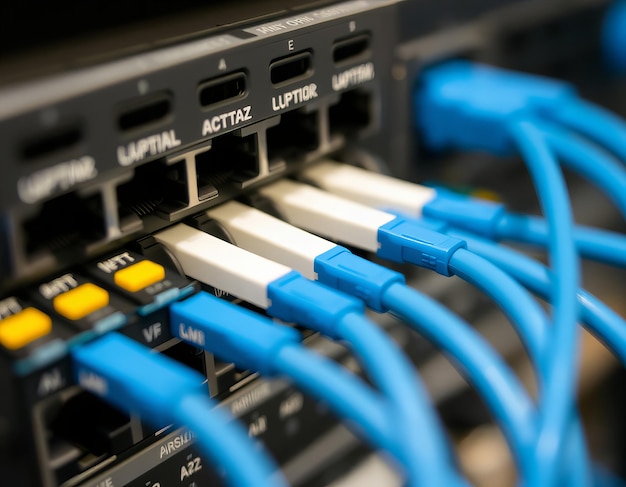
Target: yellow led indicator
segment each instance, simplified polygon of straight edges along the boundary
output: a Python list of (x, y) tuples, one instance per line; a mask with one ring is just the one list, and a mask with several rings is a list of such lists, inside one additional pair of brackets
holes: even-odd
[(35, 308), (29, 307), (12, 316), (6, 318), (0, 321), (0, 344), (7, 349), (14, 350), (21, 348), (38, 339), (50, 333), (52, 329), (52, 322), (49, 316)]
[(163, 266), (149, 260), (144, 260), (126, 268), (116, 272), (114, 276), (115, 284), (130, 292), (136, 292), (142, 290), (151, 285), (164, 279), (165, 277), (165, 270)]
[(109, 301), (109, 296), (108, 292), (92, 283), (87, 283), (79, 286), (54, 298), (53, 304), (56, 311), (63, 316), (71, 320), (77, 320), (82, 318), (93, 312), (98, 310), (108, 305)]

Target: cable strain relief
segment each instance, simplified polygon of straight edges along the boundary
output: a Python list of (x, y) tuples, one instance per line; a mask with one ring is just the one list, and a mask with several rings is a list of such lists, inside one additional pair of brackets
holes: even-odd
[(466, 248), (465, 241), (436, 232), (432, 231), (417, 224), (412, 219), (397, 217), (396, 219), (384, 225), (379, 228), (378, 237), (380, 246), (377, 255), (381, 258), (401, 263), (408, 263), (433, 270), (441, 275), (448, 276), (452, 275), (449, 269), (449, 262), (452, 255), (460, 248)]
[(403, 275), (355, 255), (345, 248), (338, 246), (316, 257), (314, 264), (314, 269), (318, 276), (318, 281), (333, 288), (360, 299), (370, 308), (380, 313), (387, 312), (388, 308), (383, 303), (383, 297), (388, 287), (395, 283), (406, 283)]
[(423, 209), (424, 217), (447, 222), (450, 226), (468, 231), (492, 239), (496, 239), (498, 224), (506, 215), (506, 209), (503, 204), (474, 198), (444, 190), (438, 190), (437, 196), (426, 204)]
[(336, 330), (345, 315), (352, 312), (364, 312), (364, 306), (360, 301), (335, 290), (331, 289), (320, 283), (309, 280), (296, 271), (292, 271), (271, 283), (268, 287), (268, 297), (271, 303), (267, 310), (268, 314), (286, 322), (296, 323), (321, 333), (333, 339), (341, 339)]
[(186, 300), (175, 303), (170, 307), (170, 319), (173, 334), (185, 342), (215, 354), (222, 360), (235, 363), (239, 368), (259, 371), (263, 375), (276, 375), (273, 368), (275, 353), (285, 345), (300, 342), (300, 334), (292, 328), (275, 324), (266, 317), (203, 292), (201, 292)]

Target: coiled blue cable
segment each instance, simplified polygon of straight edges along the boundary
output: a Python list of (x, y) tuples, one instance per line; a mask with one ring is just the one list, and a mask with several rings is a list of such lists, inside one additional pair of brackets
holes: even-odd
[(392, 427), (391, 415), (393, 414), (391, 406), (372, 390), (367, 389), (364, 383), (356, 382), (353, 375), (301, 347), (287, 346), (278, 351), (275, 356), (274, 365), (283, 375), (316, 397), (321, 398), (346, 419), (353, 431), (361, 431), (362, 436), (368, 439), (373, 448), (384, 448), (379, 452), (386, 457), (392, 453), (395, 462), (406, 454), (398, 449), (397, 432)]
[(523, 155), (535, 186), (543, 212), (549, 225), (548, 252), (554, 275), (552, 294), (554, 328), (551, 332), (553, 348), (550, 362), (546, 374), (544, 394), (541, 405), (539, 437), (537, 441), (536, 460), (543, 469), (539, 485), (556, 486), (563, 444), (572, 416), (578, 366), (577, 362), (578, 352), (578, 306), (576, 295), (580, 278), (578, 258), (574, 244), (573, 223), (566, 187), (553, 154), (548, 149), (545, 138), (532, 122), (523, 120), (511, 123), (511, 134)]
[(424, 485), (432, 482), (456, 486), (458, 475), (453, 466), (443, 428), (435, 412), (425, 387), (401, 350), (393, 344), (390, 337), (380, 331), (377, 325), (365, 317), (362, 302), (306, 278), (296, 272), (292, 272), (268, 284), (268, 294), (271, 304), (268, 313), (287, 322), (295, 322), (316, 330), (334, 339), (344, 340), (359, 359), (367, 375), (394, 407), (396, 414), (392, 419), (406, 434), (400, 435), (399, 442), (403, 444), (403, 466), (407, 469), (410, 485)]
[(615, 114), (597, 105), (581, 99), (576, 99), (552, 109), (545, 114), (548, 118), (584, 135), (612, 152), (626, 165), (626, 122)]
[[(575, 246), (582, 256), (607, 264), (626, 268), (626, 236), (609, 231), (578, 225), (574, 229)], [(495, 232), (498, 240), (509, 240), (543, 247), (547, 246), (549, 237), (548, 226), (544, 219), (528, 215), (523, 215), (507, 213), (496, 223)]]
[(626, 169), (619, 161), (603, 150), (576, 134), (563, 129), (554, 124), (537, 121), (536, 125), (546, 137), (549, 145), (559, 158), (560, 162), (600, 188), (613, 202), (621, 212), (626, 218)]
[[(358, 359), (372, 380), (388, 398), (398, 412), (400, 417), (409, 418), (414, 418), (416, 414), (420, 414), (416, 408), (420, 401), (416, 401), (416, 396), (415, 392), (418, 379), (416, 371), (405, 360), (398, 360), (398, 351), (389, 339), (388, 335), (378, 327), (366, 326), (368, 322), (362, 314), (350, 313), (343, 317), (339, 326), (339, 332), (343, 339), (355, 350), (359, 350)], [(411, 450), (415, 438), (409, 438), (405, 435), (400, 435), (400, 441), (405, 443), (404, 453)], [(447, 481), (459, 486), (462, 481), (456, 477), (456, 472), (446, 472)], [(385, 363), (384, 374), (369, 365), (374, 362)], [(408, 433), (410, 425), (405, 423), (406, 431)], [(426, 399), (420, 398), (422, 403)], [(410, 456), (407, 461), (412, 462)], [(411, 429), (414, 431), (420, 427)]]
[(392, 284), (383, 296), (383, 302), (392, 312), (421, 334), (441, 348), (452, 362), (475, 387), (487, 403), (500, 424), (513, 449), (526, 485), (536, 485), (541, 474), (534, 457), (534, 450), (537, 428), (536, 410), (532, 402), (516, 378), (487, 344), (466, 324), (445, 308), (423, 295), (401, 284)]
[(244, 429), (233, 420), (226, 412), (215, 406), (214, 402), (205, 395), (191, 395), (181, 397), (180, 402), (173, 412), (180, 421), (191, 429), (200, 441), (201, 450), (211, 458), (218, 470), (223, 469), (227, 474), (227, 479), (230, 484), (240, 486), (287, 486), (278, 468), (273, 469), (268, 465), (262, 465), (267, 462), (266, 456), (258, 448), (250, 448), (251, 441)]
[[(545, 299), (549, 299), (551, 286), (552, 275), (544, 265), (519, 252), (478, 237), (466, 232), (455, 230), (450, 230), (445, 233), (464, 239), (467, 243), (470, 250), (489, 260), (508, 273), (534, 293)], [(610, 349), (626, 367), (626, 321), (614, 311), (597, 298), (583, 289), (578, 289), (578, 299), (581, 310), (581, 320), (588, 330)]]

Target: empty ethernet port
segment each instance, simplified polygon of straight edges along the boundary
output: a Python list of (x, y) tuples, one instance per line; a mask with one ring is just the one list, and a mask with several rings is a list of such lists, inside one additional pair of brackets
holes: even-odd
[(217, 389), (217, 396), (222, 399), (236, 391), (257, 377), (249, 370), (244, 370), (237, 368), (234, 364), (216, 360), (215, 363), (215, 369)]
[(339, 101), (329, 108), (329, 127), (331, 136), (353, 137), (362, 131), (370, 127), (373, 121), (373, 99), (371, 93), (360, 90), (352, 90), (341, 94)]
[(136, 167), (132, 179), (118, 187), (117, 191), (120, 225), (121, 232), (129, 232), (141, 229), (145, 220), (160, 214), (168, 214), (188, 206), (189, 200), (187, 185), (187, 177), (184, 162), (179, 162), (169, 165), (163, 160), (158, 160)]
[(163, 355), (167, 356), (198, 372), (204, 376), (206, 375), (205, 352), (184, 342), (181, 342), (163, 351)]
[(103, 210), (101, 196), (97, 194), (85, 198), (74, 192), (66, 194), (43, 203), (38, 212), (23, 222), (24, 240), (26, 255), (33, 257), (42, 254), (53, 254), (60, 257), (75, 257), (77, 252), (81, 252), (84, 247), (91, 243), (97, 242), (105, 237), (105, 227), (103, 219)]
[(134, 443), (130, 417), (88, 392), (80, 392), (64, 400), (60, 399), (49, 404), (44, 413), (44, 421), (47, 431), (47, 445), (50, 462), (59, 485), (70, 479), (102, 464), (112, 457), (130, 449)]
[(267, 142), (268, 156), (270, 164), (280, 161), (291, 162), (303, 158), (307, 153), (315, 151), (319, 145), (319, 138), (318, 115), (318, 111), (308, 112), (303, 109), (299, 109), (282, 114), (278, 125), (270, 128), (267, 132)]
[(256, 134), (241, 137), (236, 131), (212, 138), (210, 150), (196, 154), (196, 169), (198, 180), (198, 194), (200, 200), (207, 199), (217, 190), (221, 191), (226, 186), (232, 183), (240, 183), (255, 178), (259, 173), (258, 147)]

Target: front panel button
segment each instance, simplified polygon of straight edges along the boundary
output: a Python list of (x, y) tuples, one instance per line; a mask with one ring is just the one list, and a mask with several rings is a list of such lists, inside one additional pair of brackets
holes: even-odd
[(69, 291), (54, 297), (53, 304), (55, 311), (66, 318), (73, 320), (78, 320), (102, 308), (106, 307), (109, 303), (109, 293), (95, 284), (89, 283), (85, 283)]

